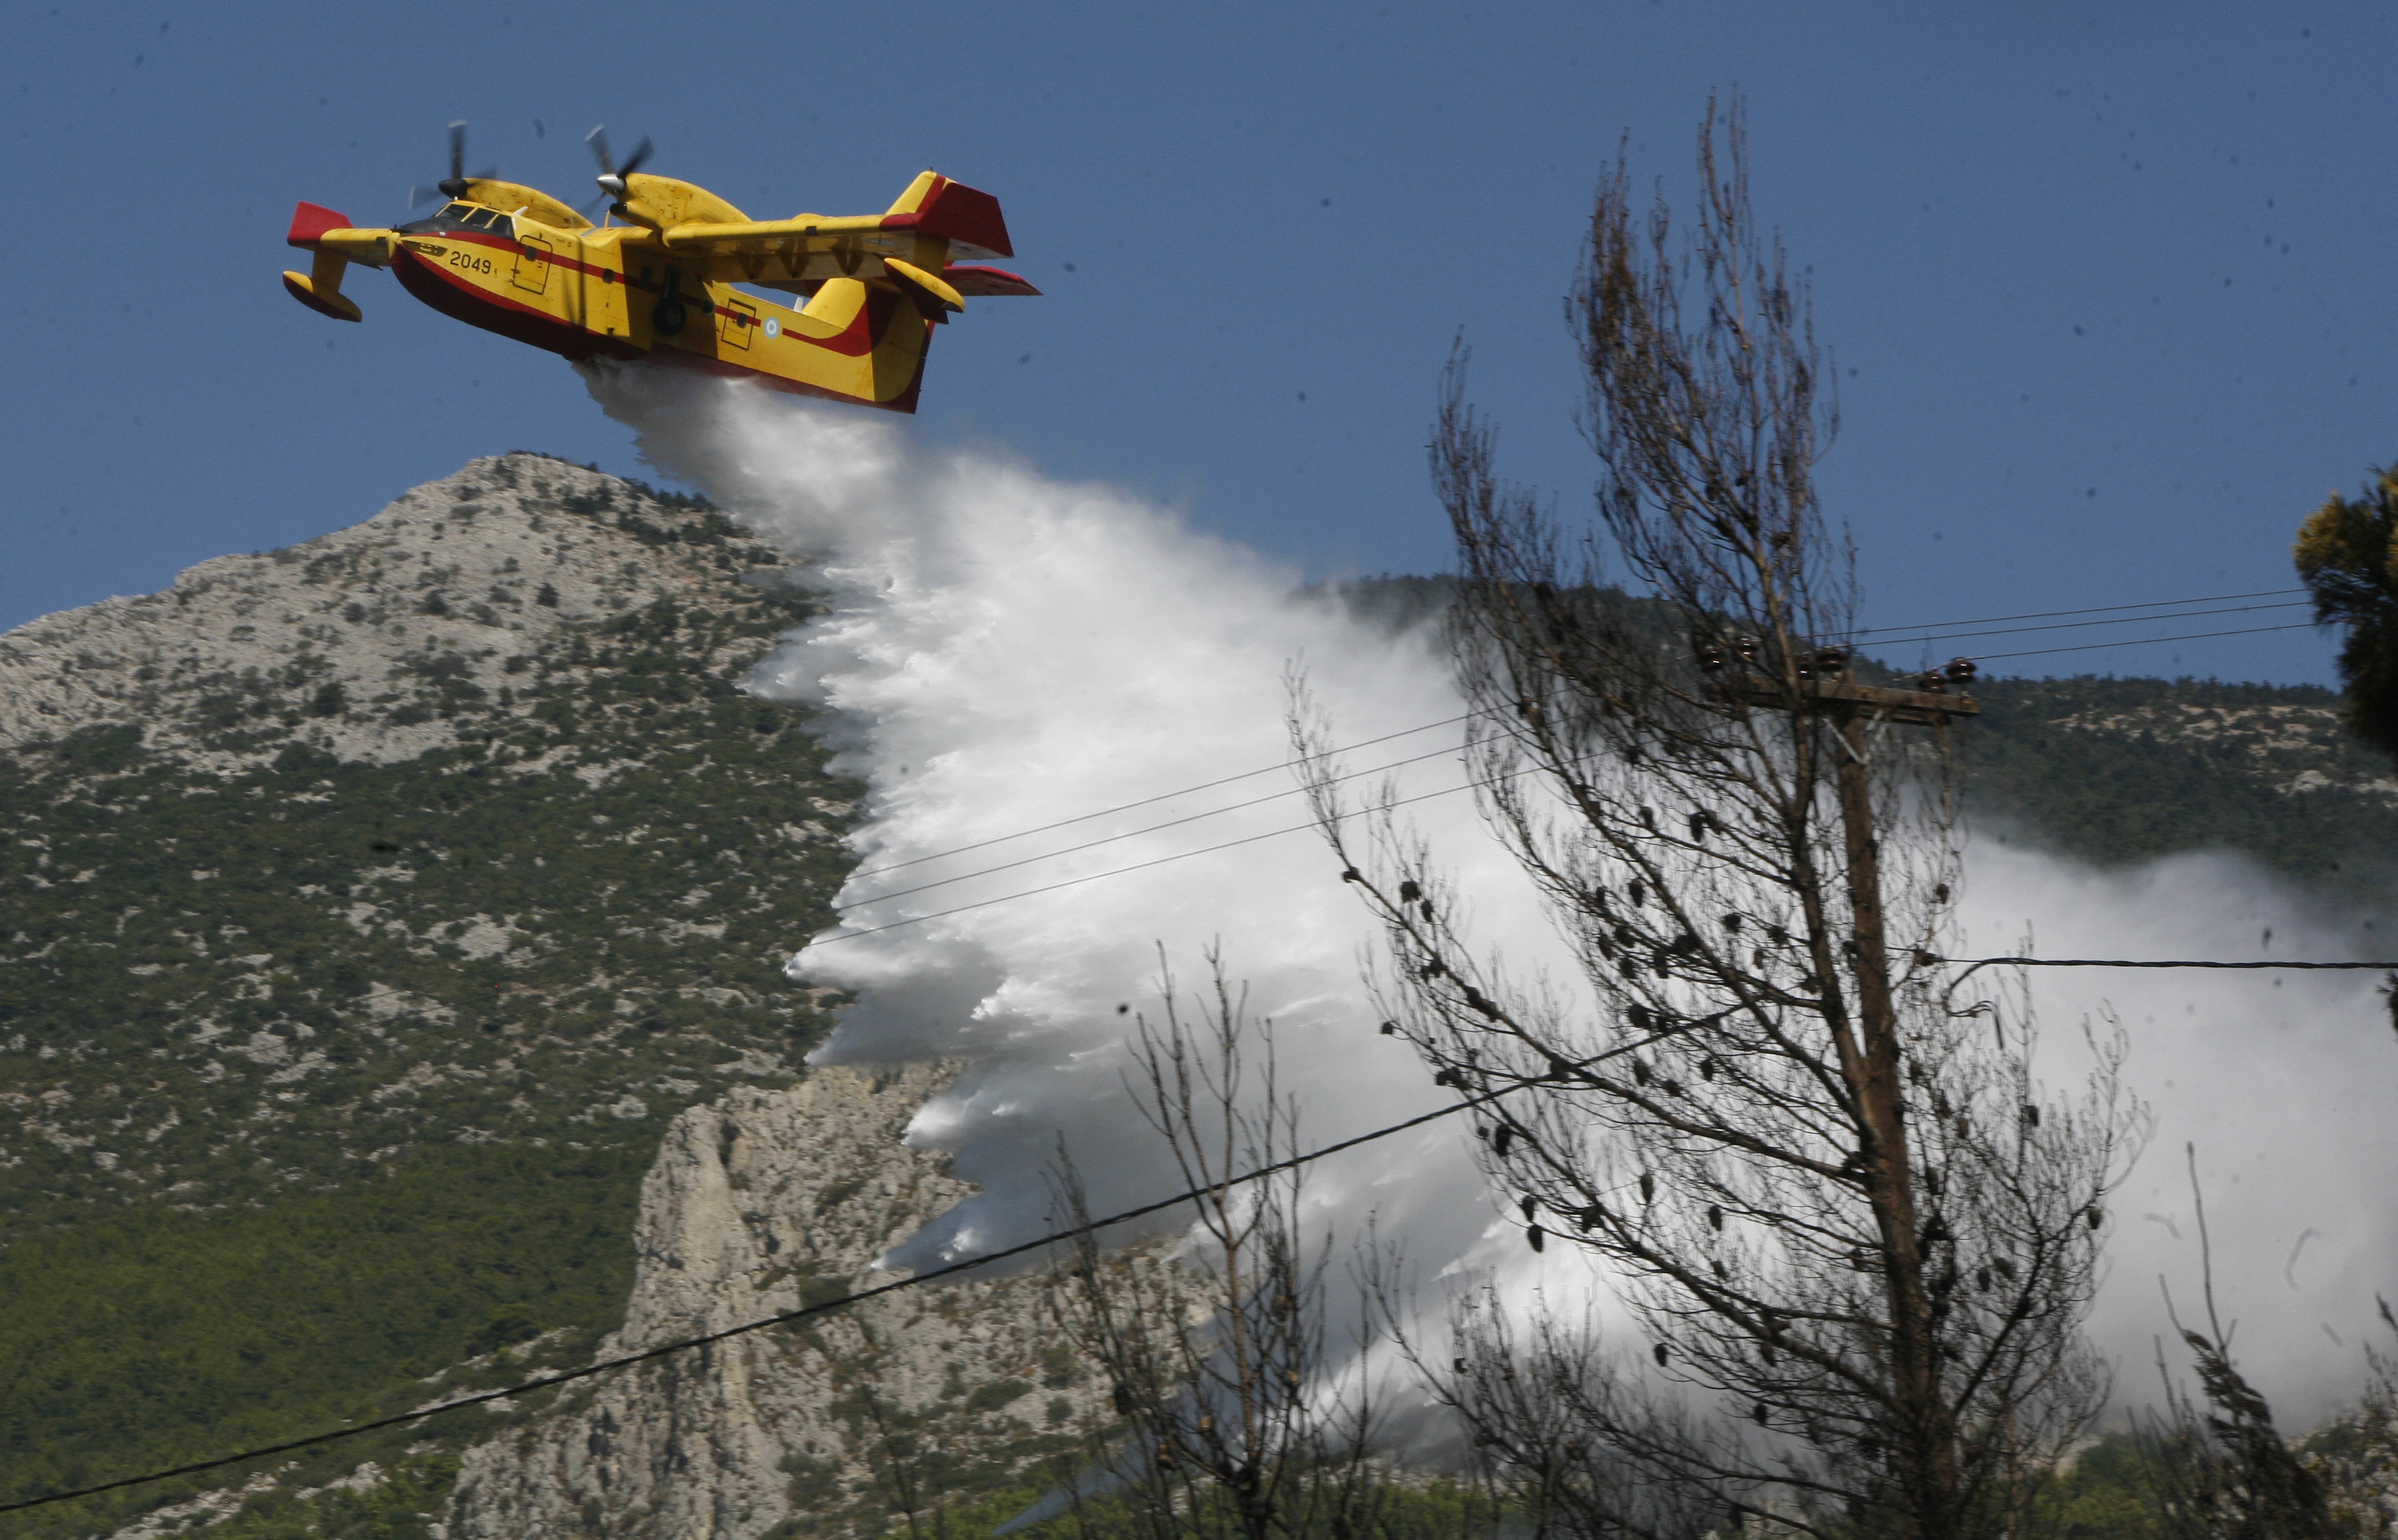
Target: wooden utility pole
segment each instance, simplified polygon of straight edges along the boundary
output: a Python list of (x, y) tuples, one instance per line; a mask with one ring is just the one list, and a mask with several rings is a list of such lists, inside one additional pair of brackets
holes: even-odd
[[(1960, 691), (1977, 672), (1968, 659), (1954, 660), (1944, 672), (1923, 674), (1913, 690), (1855, 684), (1845, 649), (1822, 648), (1799, 679), (1799, 709), (1832, 720), (1839, 745), (1836, 787), (1843, 831), (1856, 986), (1857, 1052), (1841, 1054), (1867, 1145), (1865, 1174), (1886, 1262), (1886, 1298), (1891, 1316), (1893, 1387), (1900, 1401), (1900, 1435), (1915, 1446), (1904, 1467), (1921, 1483), (1909, 1504), (1928, 1523), (1923, 1540), (1939, 1540), (1955, 1530), (1959, 1478), (1954, 1456), (1956, 1429), (1940, 1385), (1939, 1351), (1925, 1279), (1925, 1252), (1937, 1239), (1919, 1222), (1902, 1098), (1903, 1066), (1882, 899), (1866, 733), (1875, 722), (1934, 726), (1979, 714), (1979, 705)], [(1745, 704), (1788, 710), (1792, 703), (1789, 684), (1749, 674), (1726, 679), (1718, 688), (1725, 698)]]

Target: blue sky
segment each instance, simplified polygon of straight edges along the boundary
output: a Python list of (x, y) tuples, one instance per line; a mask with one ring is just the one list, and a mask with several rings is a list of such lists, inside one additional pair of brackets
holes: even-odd
[[(879, 211), (925, 165), (998, 194), (1040, 300), (982, 301), (939, 338), (918, 425), (928, 443), (1000, 443), (1056, 475), (1131, 484), (1315, 575), (1438, 569), (1447, 555), (1421, 455), (1437, 368), (1460, 333), (1475, 348), (1475, 394), (1502, 422), (1508, 469), (1583, 504), (1592, 470), (1570, 422), (1576, 382), (1558, 308), (1593, 185), (1623, 136), (1642, 173), (1686, 184), (1694, 127), (1711, 89), (1747, 95), (1757, 203), (1815, 279), (1818, 329), (1839, 361), (1844, 432), (1821, 474), (1828, 509), (1855, 529), (1875, 625), (2289, 587), (2288, 537), (2306, 511), (2398, 453), (2392, 383), (2392, 11), (2351, 6), (1635, 4), (1420, 6), (509, 6), (10, 5), (0, 20), (18, 221), (8, 247), (7, 563), (0, 563), (0, 627), (111, 594), (149, 591), (207, 556), (286, 544), (352, 522), (472, 456), (525, 448), (642, 471), (562, 361), (444, 320), (373, 273), (352, 280), (366, 324), (324, 321), (281, 292), (285, 223), (302, 197), (373, 224), (404, 218), (407, 188), (442, 175), (444, 125), (471, 121), (470, 160), (581, 200), (591, 189), (582, 134), (603, 120), (620, 145), (654, 135), (657, 170), (703, 182), (755, 214)], [(2328, 681), (2331, 639), (2303, 630), (2016, 661), (2001, 666)], [(2274, 610), (2148, 629), (2192, 631), (2303, 618)], [(2069, 633), (1981, 644), (1990, 650), (2081, 639)]]

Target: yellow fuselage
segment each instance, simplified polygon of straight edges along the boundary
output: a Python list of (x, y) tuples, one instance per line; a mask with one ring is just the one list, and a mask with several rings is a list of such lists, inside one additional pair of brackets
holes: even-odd
[[(295, 299), (324, 315), (356, 323), (362, 312), (341, 286), (350, 264), (390, 268), (413, 296), (453, 318), (574, 359), (653, 356), (756, 380), (775, 388), (912, 413), (918, 400), (931, 328), (964, 309), (964, 295), (1034, 295), (1040, 291), (1013, 273), (952, 261), (1013, 254), (997, 200), (926, 169), (884, 214), (754, 221), (705, 189), (671, 178), (613, 170), (599, 179), (617, 222), (599, 228), (555, 198), (522, 184), (458, 176), (441, 184), (452, 200), (432, 217), (394, 229), (355, 228), (337, 211), (304, 202), (296, 207), (288, 243), (315, 254), (311, 273), (285, 272), (283, 284)], [(805, 297), (797, 309), (742, 290), (744, 285)]]
[(478, 209), (487, 225), (413, 232), (327, 232), (326, 248), (357, 247), (344, 236), (365, 237), (389, 252), (386, 261), (408, 292), (447, 315), (571, 358), (666, 356), (716, 371), (754, 376), (781, 389), (911, 411), (920, 383), (931, 325), (907, 293), (895, 286), (849, 277), (826, 278), (802, 309), (786, 307), (707, 278), (707, 257), (684, 257), (667, 249), (659, 233), (637, 226), (565, 230)]

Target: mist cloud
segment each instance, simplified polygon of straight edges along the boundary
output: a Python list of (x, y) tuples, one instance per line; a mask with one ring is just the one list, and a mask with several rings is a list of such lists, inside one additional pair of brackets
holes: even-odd
[[(1299, 666), (1345, 743), (1406, 732), (1462, 711), (1443, 654), (1424, 635), (1396, 635), (1300, 587), (1298, 576), (1117, 489), (1052, 479), (994, 449), (927, 449), (905, 426), (654, 369), (592, 369), (594, 395), (640, 433), (644, 454), (804, 562), (830, 607), (760, 665), (752, 689), (819, 707), (841, 769), (869, 784), (842, 927), (799, 952), (794, 974), (859, 993), (818, 1062), (964, 1061), (965, 1074), (916, 1118), (909, 1143), (944, 1149), (983, 1191), (899, 1249), (894, 1263), (923, 1265), (1035, 1235), (1048, 1218), (1047, 1169), (1062, 1134), (1103, 1213), (1179, 1185), (1125, 1096), (1123, 1047), (1136, 1012), (1155, 1013), (1160, 948), (1187, 986), (1213, 944), (1276, 1029), (1284, 1081), (1303, 1104), (1305, 1143), (1326, 1143), (1439, 1106), (1426, 1072), (1402, 1042), (1381, 1037), (1357, 976), (1374, 932), (1314, 836), (1296, 795), (1152, 833), (1150, 826), (1288, 789), (1286, 677)], [(2198, 1306), (2198, 1250), (2180, 1148), (2197, 1143), (2215, 1241), (2216, 1292), (2243, 1361), (2292, 1421), (2320, 1415), (2354, 1392), (2378, 1288), (2398, 1288), (2398, 1218), (2383, 1197), (2398, 1158), (2398, 1050), (2370, 975), (2057, 972), (2032, 979), (2054, 1069), (2071, 1068), (2077, 1024), (2111, 1008), (2131, 1035), (2130, 1083), (2158, 1118), (2149, 1150), (2114, 1206), (2108, 1280), (2093, 1324), (2133, 1400), (2149, 1399), (2162, 1273), (2187, 1313)], [(2188, 855), (2117, 875), (1987, 837), (1968, 847), (1964, 945), (1997, 953), (2028, 934), (2045, 955), (2145, 957), (2365, 956), (2374, 935), (2230, 856)], [(1513, 1286), (1583, 1290), (1570, 1257), (1533, 1262), (1472, 1165), (1462, 1118), (1366, 1147), (1319, 1168), (1309, 1199), (1327, 1223), (1354, 1233), (1372, 1212), (1429, 1276), (1502, 1266)], [(1546, 919), (1462, 795), (1431, 797), (1408, 811), (1473, 904), (1476, 932), (1528, 967), (1559, 955)], [(1357, 750), (1354, 770), (1430, 755), (1390, 772), (1404, 797), (1462, 785), (1455, 725)], [(1020, 839), (1017, 833), (1260, 769), (1273, 772)]]

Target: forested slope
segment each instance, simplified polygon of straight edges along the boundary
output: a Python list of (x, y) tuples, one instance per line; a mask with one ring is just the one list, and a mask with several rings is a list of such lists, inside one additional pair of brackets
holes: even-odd
[[(2240, 850), (2291, 878), (2358, 900), (2398, 894), (2398, 770), (2353, 739), (2342, 725), (2338, 696), (2321, 687), (2110, 676), (2035, 679), (1985, 676), (1971, 688), (1982, 712), (1960, 725), (1955, 738), (1972, 824), (1986, 837), (2028, 840), (2095, 864), (2117, 864), (2199, 848)], [(1436, 623), (1452, 600), (1455, 582), (1447, 578), (1387, 576), (1336, 584), (1324, 591), (1363, 617), (1392, 628)], [(1678, 646), (1670, 615), (1608, 590), (1593, 599), (1652, 628), (1662, 647)], [(1901, 683), (1905, 672), (1865, 655), (1856, 664), (1866, 682)]]
[[(781, 557), (705, 506), (534, 455), (513, 455), (413, 491), (369, 523), (292, 550), (205, 563), (166, 593), (46, 618), (0, 640), (0, 1501), (286, 1437), (580, 1359), (620, 1320), (632, 1275), (636, 1189), (670, 1118), (739, 1086), (787, 1086), (829, 1017), (779, 972), (788, 951), (825, 923), (846, 862), (836, 837), (856, 789), (829, 775), (799, 712), (742, 694), (737, 680), (810, 604), (782, 581)], [(1983, 716), (1960, 733), (1977, 831), (2113, 864), (2203, 846), (2243, 850), (2303, 884), (2384, 903), (2398, 846), (2398, 777), (2345, 740), (2327, 691), (2187, 680), (1983, 681)], [(540, 1398), (310, 1455), (212, 1533), (237, 1540), (303, 1533), (423, 1535), (451, 1492), (457, 1449), (545, 1406)], [(0, 1521), (2, 1534), (81, 1535), (245, 1476), (241, 1471)], [(1394, 625), (1425, 622), (1448, 601), (1441, 579), (1352, 586), (1348, 601)], [(369, 1462), (381, 1479), (295, 1498)]]
[[(9, 1111), (0, 1195), (0, 1500), (202, 1455), (433, 1397), (423, 1377), (529, 1339), (543, 1362), (584, 1355), (624, 1309), (636, 1187), (669, 1117), (737, 1083), (788, 1084), (826, 1018), (778, 970), (795, 940), (822, 926), (843, 864), (830, 837), (847, 805), (795, 712), (740, 694), (734, 681), (806, 609), (768, 552), (704, 507), (536, 456), (506, 456), (411, 493), (375, 520), (290, 552), (209, 563), (164, 595), (48, 618), (0, 640), (13, 740), (0, 757), (0, 1106)], [(166, 1494), (0, 1521), (7, 1533), (81, 1533)], [(396, 1457), (393, 1440), (344, 1455)]]
[(2398, 773), (2346, 734), (2334, 693), (2317, 687), (2088, 676), (2055, 680), (1986, 680), (1974, 687), (1984, 715), (1962, 731), (1970, 809), (1986, 835), (2029, 838), (2095, 863), (2120, 864), (2190, 849), (2219, 848), (2245, 852), (2296, 881), (2356, 900), (2388, 900), (2398, 870)]

